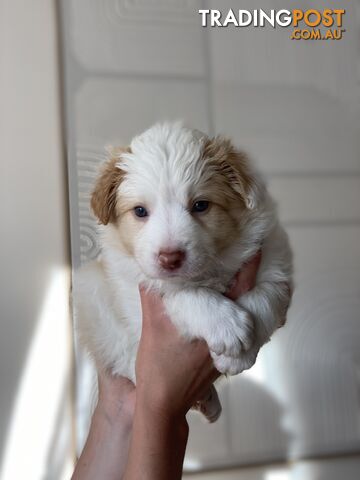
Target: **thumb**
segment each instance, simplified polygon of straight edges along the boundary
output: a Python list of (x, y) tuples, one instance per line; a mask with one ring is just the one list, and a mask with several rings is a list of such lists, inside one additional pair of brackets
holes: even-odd
[(161, 318), (164, 314), (164, 310), (162, 300), (160, 295), (150, 290), (144, 285), (140, 283), (139, 287), (140, 301), (141, 299), (142, 316), (143, 326), (150, 325), (150, 323), (157, 319)]

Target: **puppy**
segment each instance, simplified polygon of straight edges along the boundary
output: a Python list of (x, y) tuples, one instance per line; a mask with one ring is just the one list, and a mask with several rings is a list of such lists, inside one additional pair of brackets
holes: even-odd
[[(292, 290), (292, 255), (287, 236), (279, 223), (275, 206), (261, 177), (244, 154), (237, 150), (228, 139), (221, 137), (210, 138), (199, 131), (186, 128), (178, 123), (164, 123), (156, 125), (133, 139), (129, 147), (113, 149), (97, 180), (91, 199), (91, 206), (100, 224), (99, 232), (102, 251), (98, 260), (82, 269), (76, 278), (75, 289), (76, 320), (80, 340), (91, 354), (99, 368), (108, 369), (115, 375), (123, 375), (135, 382), (135, 361), (141, 329), (141, 311), (138, 286), (141, 282), (162, 294), (165, 309), (180, 333), (189, 339), (203, 338), (207, 343), (216, 367), (221, 373), (235, 375), (254, 365), (259, 349), (284, 322)], [(235, 302), (224, 296), (236, 273), (261, 248), (262, 255), (255, 287)], [(222, 409), (213, 387), (197, 406), (211, 422), (216, 420)]]

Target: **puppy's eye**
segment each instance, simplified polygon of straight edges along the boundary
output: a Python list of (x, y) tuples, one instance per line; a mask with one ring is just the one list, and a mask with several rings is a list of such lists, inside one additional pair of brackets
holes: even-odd
[(194, 213), (201, 213), (205, 211), (209, 208), (209, 202), (204, 200), (199, 200), (193, 204), (192, 209), (191, 211)]
[(148, 213), (146, 209), (142, 206), (137, 206), (135, 207), (134, 208), (134, 212), (137, 217), (144, 217), (148, 216)]

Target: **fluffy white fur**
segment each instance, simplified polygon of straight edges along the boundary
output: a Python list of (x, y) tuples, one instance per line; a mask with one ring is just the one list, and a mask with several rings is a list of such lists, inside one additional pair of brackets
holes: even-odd
[[(134, 139), (127, 150), (114, 150), (112, 155), (121, 174), (115, 193), (105, 188), (97, 193), (97, 201), (108, 201), (103, 208), (112, 208), (112, 218), (102, 219), (99, 229), (102, 252), (98, 260), (82, 268), (76, 277), (74, 298), (77, 312), (76, 318), (80, 339), (95, 360), (98, 367), (110, 369), (112, 373), (126, 376), (135, 382), (135, 360), (141, 329), (141, 312), (138, 287), (140, 281), (162, 293), (167, 312), (179, 331), (188, 338), (204, 338), (208, 344), (216, 367), (220, 372), (233, 375), (251, 367), (254, 363), (259, 349), (283, 322), (290, 299), (292, 284), (292, 257), (287, 236), (278, 221), (275, 206), (260, 175), (245, 158), (241, 157), (240, 168), (236, 173), (236, 163), (229, 169), (224, 158), (220, 161), (205, 157), (205, 145), (211, 141), (221, 143), (223, 139), (210, 140), (204, 133), (185, 128), (180, 124), (165, 123), (156, 125)], [(261, 248), (262, 256), (255, 287), (235, 303), (223, 296), (237, 270)], [(210, 224), (206, 226), (206, 218), (192, 214), (190, 204), (216, 190), (216, 201), (222, 194), (221, 182), (214, 186), (218, 175), (222, 175), (221, 181), (227, 181), (234, 197), (213, 211)], [(183, 250), (186, 256), (183, 265), (175, 271), (164, 271), (159, 267), (158, 254), (164, 250)], [(220, 414), (220, 406), (214, 388), (199, 408), (212, 421)], [(132, 211), (138, 205), (145, 206), (150, 215), (144, 219), (135, 217)], [(223, 222), (227, 222), (226, 237), (231, 232), (231, 243), (224, 246), (224, 239), (214, 237), (220, 235)], [(242, 176), (245, 172), (247, 181), (242, 185)], [(101, 198), (110, 194), (112, 198)]]

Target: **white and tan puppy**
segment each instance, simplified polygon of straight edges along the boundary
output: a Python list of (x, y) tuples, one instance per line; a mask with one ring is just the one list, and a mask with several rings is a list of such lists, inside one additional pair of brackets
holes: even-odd
[[(220, 372), (233, 375), (251, 367), (254, 363), (259, 349), (284, 321), (292, 287), (292, 257), (287, 236), (279, 223), (274, 205), (260, 176), (245, 156), (234, 147), (229, 140), (219, 137), (211, 138), (196, 130), (187, 129), (180, 124), (165, 123), (156, 125), (133, 139), (129, 148), (114, 148), (96, 183), (91, 202), (92, 208), (101, 225), (99, 229), (102, 252), (98, 260), (79, 271), (75, 287), (75, 302), (77, 309), (77, 323), (80, 339), (92, 355), (98, 367), (110, 369), (111, 373), (126, 376), (135, 382), (135, 361), (141, 329), (141, 313), (138, 284), (142, 282), (162, 293), (166, 311), (180, 332), (189, 339), (201, 338), (206, 340), (216, 367)], [(262, 255), (255, 288), (234, 302), (223, 295), (237, 272), (260, 248)], [(211, 422), (217, 418), (221, 410), (214, 388), (201, 409)]]

